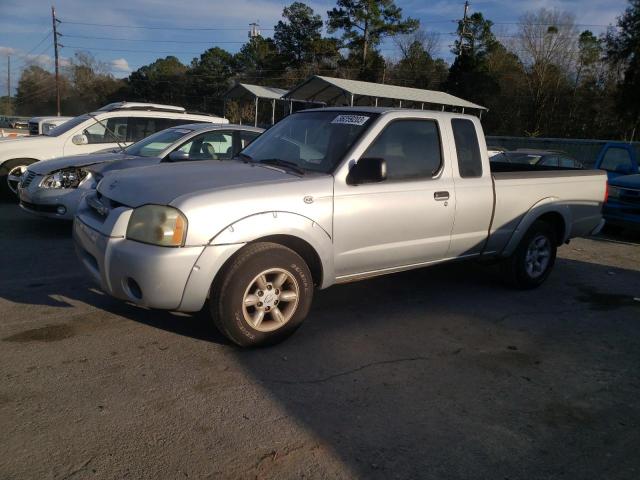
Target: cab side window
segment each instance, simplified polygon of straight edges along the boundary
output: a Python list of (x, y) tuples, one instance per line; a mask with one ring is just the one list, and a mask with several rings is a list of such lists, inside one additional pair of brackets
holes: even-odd
[(436, 120), (425, 120), (412, 119), (392, 121), (374, 141), (361, 158), (381, 158), (385, 160), (387, 168), (387, 180), (399, 180), (423, 178), (432, 178), (438, 171), (442, 164), (441, 141), (438, 126)]
[(472, 121), (465, 119), (451, 119), (458, 161), (459, 174), (463, 178), (476, 178), (482, 176), (482, 163), (478, 139), (475, 127)]

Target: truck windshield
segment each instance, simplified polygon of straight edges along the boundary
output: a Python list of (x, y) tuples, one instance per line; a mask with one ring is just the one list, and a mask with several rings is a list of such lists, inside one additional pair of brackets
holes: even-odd
[(131, 145), (123, 150), (126, 154), (143, 157), (152, 157), (160, 155), (161, 153), (171, 145), (186, 135), (191, 133), (194, 130), (182, 128), (173, 128), (158, 132)]
[(76, 117), (62, 124), (46, 133), (47, 136), (56, 137), (61, 135), (75, 128), (86, 121), (90, 119), (89, 115), (84, 114)]
[(296, 113), (285, 118), (264, 133), (242, 151), (242, 156), (254, 162), (268, 162), (279, 161), (296, 165), (299, 169), (327, 173), (331, 173), (347, 152), (378, 115), (373, 113), (330, 111), (311, 111)]

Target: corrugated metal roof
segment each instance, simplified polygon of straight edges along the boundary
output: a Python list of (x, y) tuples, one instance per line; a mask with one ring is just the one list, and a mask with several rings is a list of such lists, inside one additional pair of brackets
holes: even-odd
[(263, 86), (241, 83), (237, 83), (223, 95), (227, 98), (256, 97), (264, 99), (281, 99), (287, 92), (287, 90), (273, 87)]
[(370, 104), (372, 99), (377, 98), (379, 106), (392, 106), (397, 100), (421, 104), (430, 104), (487, 110), (486, 108), (444, 92), (353, 80), (321, 76), (314, 76), (284, 95), (284, 98), (325, 103), (329, 105), (347, 105), (350, 101), (350, 95), (354, 95), (354, 105)]

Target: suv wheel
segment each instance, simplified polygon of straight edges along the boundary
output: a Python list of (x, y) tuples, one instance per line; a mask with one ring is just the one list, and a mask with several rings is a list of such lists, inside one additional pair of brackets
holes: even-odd
[(248, 245), (239, 252), (222, 272), (220, 279), (213, 284), (210, 305), (211, 314), (217, 328), (234, 343), (241, 346), (256, 346), (276, 343), (291, 335), (300, 325), (307, 315), (311, 305), (313, 294), (313, 281), (308, 267), (302, 258), (292, 250), (279, 244), (261, 242)]
[(507, 281), (516, 287), (522, 289), (528, 289), (535, 288), (542, 284), (550, 274), (556, 259), (557, 243), (555, 232), (550, 225), (542, 221), (535, 221), (521, 240), (513, 255), (502, 262), (502, 269)]

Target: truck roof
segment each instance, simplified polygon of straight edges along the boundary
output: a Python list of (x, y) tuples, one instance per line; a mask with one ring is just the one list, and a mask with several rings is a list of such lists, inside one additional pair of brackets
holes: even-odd
[(458, 118), (462, 116), (472, 118), (479, 118), (475, 115), (465, 114), (457, 112), (450, 112), (432, 109), (414, 109), (395, 107), (381, 107), (359, 106), (355, 106), (353, 107), (326, 107), (307, 109), (298, 112), (296, 113), (312, 112), (333, 111), (349, 113), (375, 113), (380, 114), (394, 112), (411, 114), (422, 113), (434, 113), (445, 116), (449, 116)]

